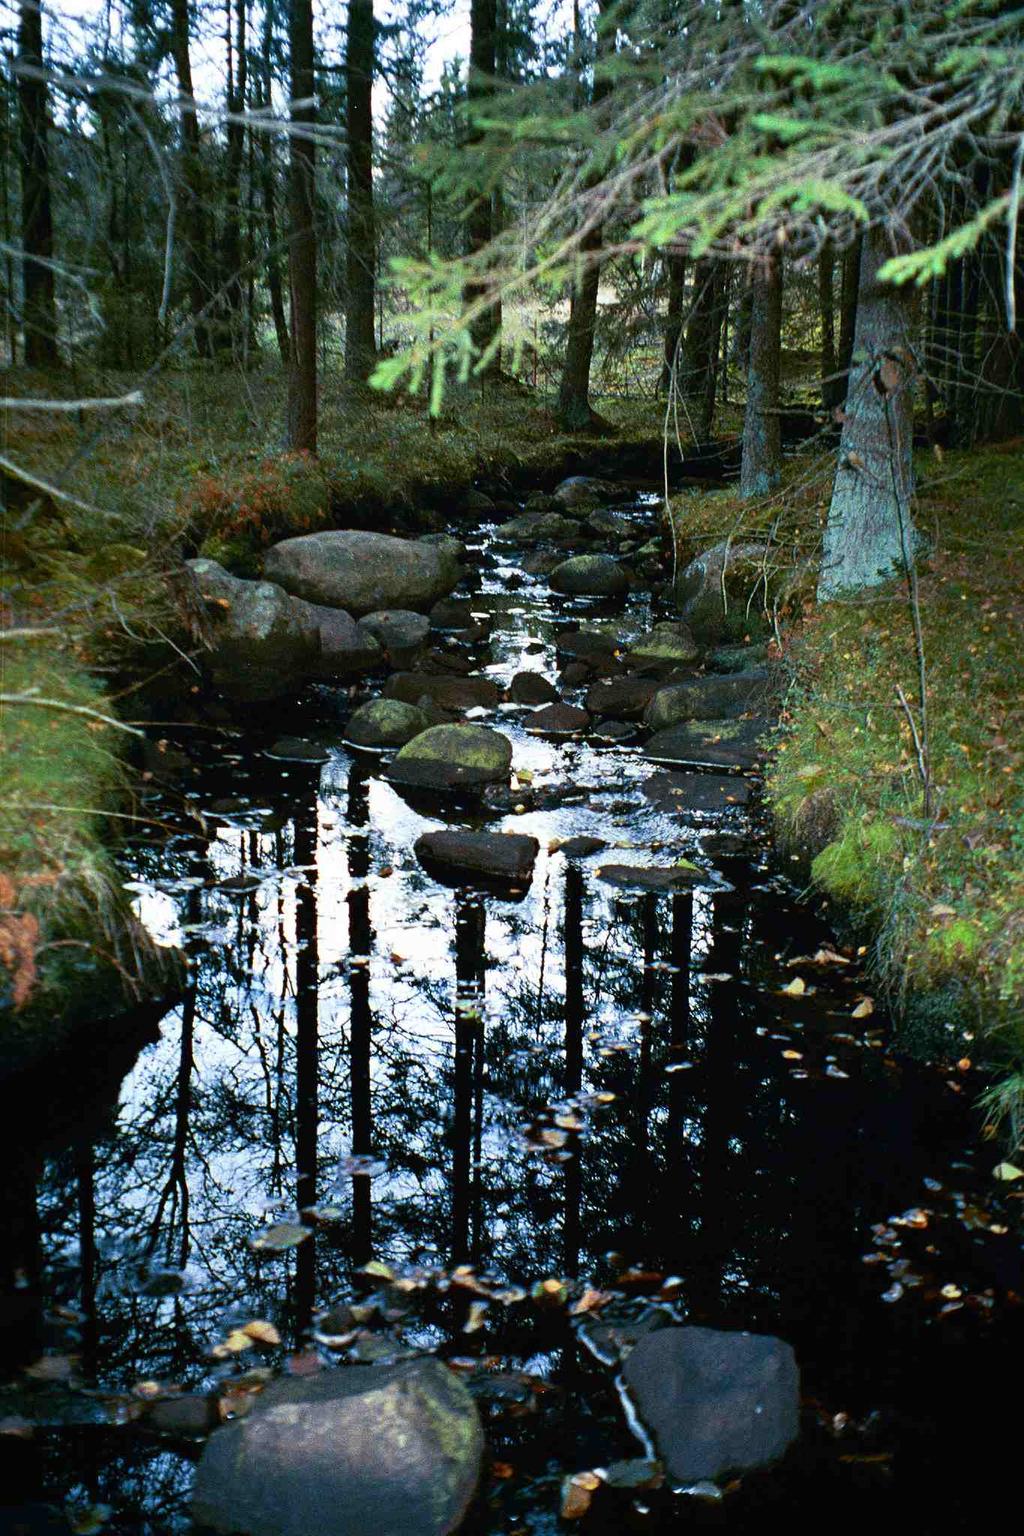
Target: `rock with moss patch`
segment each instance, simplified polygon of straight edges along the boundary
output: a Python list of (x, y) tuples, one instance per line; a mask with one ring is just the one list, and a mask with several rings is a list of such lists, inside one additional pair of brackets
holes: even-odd
[(345, 1367), (310, 1378), (276, 1381), (257, 1398), (250, 1414), (214, 1433), (204, 1452), (195, 1479), (193, 1510), (196, 1522), (217, 1532), (261, 1536), (444, 1536), (459, 1526), (476, 1490), (484, 1441), (477, 1411), (468, 1391), (449, 1369), (434, 1360), (412, 1360), (390, 1365)]
[(677, 576), (674, 593), (680, 613), (700, 643), (709, 644), (765, 629), (763, 615), (765, 574), (770, 568), (768, 548), (762, 542), (732, 543), (724, 541), (694, 558)]
[(622, 495), (621, 488), (610, 482), (592, 476), (576, 475), (565, 479), (554, 489), (553, 498), (561, 507), (578, 511), (590, 511)]
[(708, 880), (708, 874), (703, 868), (686, 860), (681, 860), (671, 866), (639, 866), (623, 864), (609, 864), (598, 867), (597, 876), (603, 882), (623, 889), (659, 892), (691, 888)]
[(417, 707), (397, 700), (375, 699), (361, 706), (351, 715), (345, 729), (345, 740), (349, 745), (375, 750), (398, 749), (429, 728), (429, 722), (423, 711)]
[(550, 584), (555, 591), (567, 595), (606, 597), (623, 597), (629, 592), (629, 578), (617, 559), (604, 553), (574, 556), (562, 562), (551, 571), (549, 578)]
[(624, 659), (627, 665), (634, 670), (650, 675), (662, 675), (676, 668), (692, 664), (700, 657), (700, 649), (686, 623), (666, 622), (655, 626), (651, 631), (634, 642), (627, 652)]
[(444, 674), (432, 674), (416, 671), (405, 671), (394, 674), (385, 685), (384, 696), (419, 705), (425, 699), (444, 710), (459, 711), (474, 708), (494, 709), (501, 699), (501, 690), (492, 679), (480, 676), (463, 676)]
[(430, 620), (424, 615), (407, 609), (387, 609), (374, 612), (361, 619), (358, 626), (361, 633), (368, 636), (380, 646), (388, 662), (394, 667), (407, 667), (412, 664), (426, 642), (430, 628)]
[(765, 669), (753, 669), (746, 672), (720, 676), (704, 676), (662, 688), (654, 696), (645, 713), (645, 722), (651, 730), (658, 731), (689, 720), (719, 720), (736, 717), (765, 703), (770, 684), (769, 672)]
[(268, 550), (264, 565), (265, 575), (293, 595), (311, 602), (344, 609), (356, 617), (389, 608), (427, 609), (453, 589), (459, 578), (459, 567), (444, 548), (418, 540), (408, 540), (364, 530), (335, 530), (287, 539)]
[(482, 790), (487, 785), (505, 783), (511, 774), (512, 746), (504, 735), (488, 728), (469, 724), (453, 724), (432, 727), (407, 743), (397, 755), (390, 767), (389, 776), (393, 782), (407, 788), (428, 791)]
[(764, 718), (689, 721), (659, 731), (646, 743), (644, 754), (647, 759), (660, 764), (685, 766), (722, 768), (736, 772), (743, 772), (755, 766), (762, 755), (762, 741), (772, 723)]
[(531, 544), (545, 542), (560, 542), (574, 538), (578, 533), (578, 527), (573, 521), (556, 512), (526, 512), (502, 525), (498, 536), (501, 541), (514, 544)]

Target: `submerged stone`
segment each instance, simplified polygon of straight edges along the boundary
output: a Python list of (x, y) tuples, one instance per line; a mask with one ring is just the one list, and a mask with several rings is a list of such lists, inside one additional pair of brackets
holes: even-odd
[(475, 1404), (455, 1374), (435, 1360), (416, 1360), (392, 1365), (343, 1367), (310, 1378), (277, 1380), (257, 1398), (249, 1415), (218, 1430), (207, 1444), (196, 1475), (192, 1509), (197, 1522), (218, 1532), (260, 1536), (433, 1536), (445, 1536), (459, 1526), (476, 1490), (484, 1441)]
[(387, 682), (384, 689), (384, 697), (415, 705), (426, 699), (442, 709), (458, 711), (474, 708), (494, 709), (501, 698), (501, 690), (492, 679), (480, 676), (462, 676), (411, 671), (395, 673)]
[(623, 1376), (640, 1417), (654, 1436), (656, 1448), (671, 1476), (688, 1484), (762, 1466), (780, 1458), (799, 1435), (799, 1375), (791, 1345), (773, 1336), (695, 1327), (674, 1327), (655, 1330), (639, 1341), (624, 1363)]
[(697, 812), (713, 812), (747, 804), (751, 787), (749, 781), (737, 775), (719, 775), (707, 773), (687, 773), (661, 772), (653, 775), (643, 786), (643, 793), (659, 810), (678, 813)]
[(760, 741), (771, 728), (771, 721), (764, 718), (751, 719), (691, 721), (661, 730), (646, 743), (644, 754), (649, 760), (658, 763), (718, 767), (740, 772), (754, 767), (762, 755)]
[(578, 736), (588, 729), (591, 723), (590, 716), (586, 710), (563, 702), (557, 702), (538, 709), (528, 717), (525, 724), (529, 734), (556, 737)]
[(654, 891), (666, 891), (690, 887), (707, 881), (708, 873), (699, 866), (684, 860), (672, 866), (638, 866), (622, 864), (603, 865), (597, 869), (597, 877), (605, 883), (621, 888)]
[(269, 757), (280, 760), (307, 763), (313, 765), (325, 763), (329, 760), (330, 752), (320, 744), (309, 741), (303, 738), (283, 737), (275, 741), (267, 751)]

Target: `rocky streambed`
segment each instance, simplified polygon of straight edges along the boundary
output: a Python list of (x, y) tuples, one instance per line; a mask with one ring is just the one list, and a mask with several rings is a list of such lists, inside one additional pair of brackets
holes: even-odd
[(473, 509), (479, 522), (393, 552), (369, 535), (271, 553), (265, 583), (239, 583), (207, 561), (194, 571), (211, 628), (210, 683), (231, 698), (231, 722), (152, 734), (143, 831), (124, 851), (137, 908), (154, 935), (190, 954), (187, 995), (151, 1036), (84, 1041), (74, 1064), (5, 1114), (6, 1384), (0, 1391), (1, 1505), (28, 1530), (219, 1531), (419, 1533), (762, 1529), (766, 1510), (794, 1524), (913, 1520), (926, 1531), (965, 1529), (1001, 1478), (1007, 1422), (997, 1403), (1021, 1344), (1020, 1200), (995, 1147), (978, 1139), (968, 1061), (949, 1074), (902, 1059), (852, 950), (808, 906), (766, 838), (757, 775), (777, 688), (761, 638), (708, 629), (706, 608), (722, 568), (685, 574), (682, 616), (666, 591), (655, 497), (575, 481), (556, 497)]

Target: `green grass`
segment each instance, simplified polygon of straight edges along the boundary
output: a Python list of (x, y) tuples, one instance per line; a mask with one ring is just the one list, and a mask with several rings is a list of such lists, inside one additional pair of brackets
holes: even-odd
[[(931, 548), (921, 567), (920, 590), (926, 675), (932, 815), (925, 816), (922, 776), (907, 714), (896, 692), (901, 687), (920, 731), (915, 637), (905, 585), (895, 584), (858, 600), (817, 608), (783, 639), (793, 679), (768, 789), (782, 831), (813, 856), (811, 875), (820, 889), (872, 927), (878, 978), (894, 998), (938, 1022), (951, 1050), (964, 1053), (964, 1033), (984, 1032), (987, 1051), (1007, 1063), (1010, 1082), (1024, 1060), (1024, 699), (1021, 688), (1021, 657), (1024, 652), (1024, 451), (1017, 445), (921, 461), (915, 517)], [(808, 496), (801, 505), (791, 498), (781, 514), (795, 521), (803, 554), (816, 542), (825, 503)], [(1013, 1114), (997, 1094), (991, 1105), (1012, 1120)]]

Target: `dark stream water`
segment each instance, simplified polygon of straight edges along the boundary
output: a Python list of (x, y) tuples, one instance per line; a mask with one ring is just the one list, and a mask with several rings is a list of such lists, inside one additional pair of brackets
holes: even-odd
[[(493, 1459), (470, 1528), (483, 1534), (556, 1532), (564, 1474), (646, 1454), (625, 1418), (613, 1377), (581, 1335), (610, 1321), (626, 1328), (657, 1303), (682, 1320), (777, 1333), (794, 1345), (802, 1373), (804, 1434), (785, 1462), (726, 1491), (601, 1490), (583, 1528), (610, 1531), (754, 1530), (774, 1515), (794, 1527), (968, 1529), (1008, 1476), (1006, 1437), (1018, 1429), (1021, 1352), (1019, 1199), (991, 1176), (1000, 1149), (979, 1139), (971, 1076), (912, 1064), (892, 1050), (883, 1013), (851, 1017), (865, 990), (856, 958), (804, 961), (837, 942), (771, 855), (757, 804), (683, 817), (643, 793), (654, 770), (635, 749), (531, 738), (519, 708), (497, 712), (543, 808), (490, 817), (486, 825), (536, 834), (542, 849), (530, 890), (519, 900), (445, 888), (422, 872), (411, 846), (425, 828), (483, 824), (464, 813), (424, 815), (340, 744), (347, 697), (324, 687), (303, 701), (298, 726), (329, 753), (318, 766), (269, 756), (272, 728), (169, 732), (188, 759), (181, 784), (151, 788), (144, 808), (158, 825), (124, 852), (140, 909), (153, 930), (192, 955), (190, 990), (140, 1049), (137, 1036), (90, 1049), (35, 1102), (4, 1106), (7, 1356), (13, 1383), (0, 1394), (2, 1485), (10, 1529), (68, 1529), (41, 1509), (100, 1510), (107, 1529), (136, 1533), (186, 1530), (194, 1451), (147, 1433), (136, 1416), (151, 1383), (229, 1394), (228, 1380), (256, 1364), (312, 1369), (320, 1309), (358, 1296), (356, 1355), (428, 1347), (455, 1361), (479, 1397)], [(527, 666), (555, 675), (555, 629), (594, 613), (558, 600), (498, 551), (483, 568), (473, 604), (493, 615), (493, 637), (476, 658), (500, 682)], [(693, 894), (618, 892), (595, 877), (602, 857), (569, 858), (551, 845), (579, 833), (603, 837), (616, 861), (659, 864), (693, 856), (713, 873)], [(612, 1291), (605, 1309), (580, 1316), (522, 1295), (545, 1278)], [(275, 1324), (282, 1347), (217, 1361), (210, 1349), (254, 1317)], [(257, 1233), (307, 1212), (312, 1237), (277, 1254), (253, 1249)], [(642, 600), (599, 618), (625, 636), (650, 622)], [(373, 1259), (407, 1283), (399, 1293), (355, 1272)], [(477, 1282), (450, 1283), (457, 1265), (473, 1265)]]

